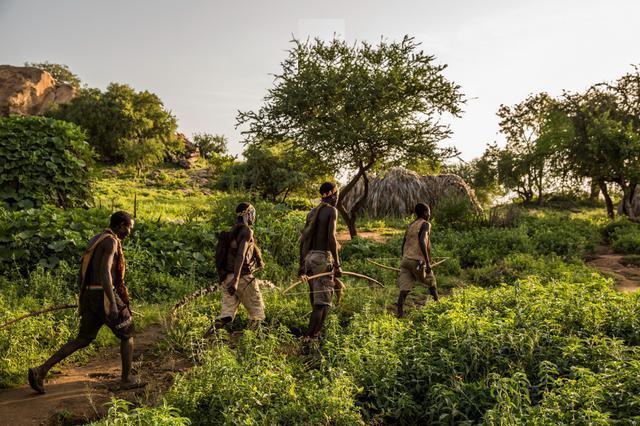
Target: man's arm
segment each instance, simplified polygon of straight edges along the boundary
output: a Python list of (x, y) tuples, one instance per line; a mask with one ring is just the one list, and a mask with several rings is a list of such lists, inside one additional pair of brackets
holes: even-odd
[(337, 248), (338, 246), (336, 233), (337, 217), (337, 209), (333, 208), (329, 209), (328, 234), (328, 248), (331, 253), (334, 260), (334, 275), (338, 278), (342, 276), (342, 272), (340, 266), (340, 260)]
[(431, 269), (431, 260), (429, 243), (430, 225), (427, 221), (421, 227), (419, 233), (419, 245), (422, 253), (425, 259), (425, 268), (428, 273)]
[(105, 238), (98, 248), (97, 248), (100, 261), (99, 272), (98, 276), (100, 277), (104, 292), (109, 301), (109, 310), (108, 315), (111, 320), (115, 320), (118, 315), (118, 310), (113, 289), (112, 274), (112, 269), (117, 247), (116, 241), (112, 238)]
[(234, 267), (234, 275), (233, 280), (229, 289), (229, 293), (234, 294), (237, 288), (241, 275), (242, 267), (244, 263), (249, 244), (248, 244), (253, 234), (252, 230), (248, 227), (244, 227), (240, 232), (238, 236), (240, 240), (238, 244), (238, 249), (236, 255)]

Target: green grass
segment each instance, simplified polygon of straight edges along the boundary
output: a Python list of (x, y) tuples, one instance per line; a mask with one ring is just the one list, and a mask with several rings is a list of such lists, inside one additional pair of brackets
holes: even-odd
[[(192, 371), (179, 375), (159, 407), (134, 407), (116, 399), (103, 424), (376, 424), (586, 424), (609, 423), (634, 424), (640, 417), (638, 394), (640, 388), (638, 296), (613, 292), (611, 282), (583, 264), (582, 258), (602, 242), (634, 249), (627, 240), (636, 233), (636, 224), (625, 221), (608, 222), (601, 209), (584, 209), (579, 212), (554, 209), (523, 209), (503, 229), (478, 220), (463, 226), (433, 220), (433, 255), (450, 258), (436, 270), (439, 289), (448, 296), (440, 303), (431, 302), (421, 287), (409, 296), (406, 320), (393, 317), (396, 274), (365, 262), (368, 257), (397, 267), (403, 231), (412, 218), (361, 221), (358, 229), (386, 236), (385, 243), (359, 238), (345, 243), (342, 250), (343, 269), (364, 273), (386, 284), (384, 289), (369, 287), (365, 282), (345, 278), (348, 288), (343, 302), (331, 311), (322, 343), (303, 356), (300, 338), (306, 330), (310, 308), (304, 286), (286, 296), (276, 291), (265, 292), (266, 319), (260, 331), (239, 333), (248, 323), (243, 308), (230, 328), (207, 342), (201, 336), (219, 311), (219, 295), (215, 293), (183, 308), (159, 348), (165, 353), (178, 352), (196, 363)], [(112, 208), (133, 210), (133, 193), (138, 193), (138, 222), (134, 237), (125, 244), (134, 309), (144, 313), (143, 324), (157, 320), (173, 302), (197, 288), (210, 285), (215, 276), (213, 257), (216, 233), (233, 223), (235, 205), (247, 197), (259, 209), (255, 232), (267, 260), (267, 269), (258, 275), (282, 288), (295, 279), (299, 233), (307, 211), (261, 201), (248, 194), (205, 193), (200, 185), (191, 185), (191, 173), (166, 167), (153, 175), (152, 185), (128, 180), (129, 175), (110, 176), (104, 169), (95, 186), (103, 209), (61, 211), (45, 209), (19, 213), (0, 211), (0, 228), (13, 256), (4, 262), (0, 288), (1, 321), (41, 306), (73, 300), (75, 261), (87, 238), (100, 230)], [(78, 322), (69, 311), (27, 320), (9, 331), (0, 331), (0, 367), (3, 387), (24, 381), (24, 366), (42, 361), (60, 342), (73, 334)], [(114, 339), (105, 329), (99, 336), (98, 345), (113, 345)], [(69, 362), (80, 362), (91, 352), (83, 352)]]

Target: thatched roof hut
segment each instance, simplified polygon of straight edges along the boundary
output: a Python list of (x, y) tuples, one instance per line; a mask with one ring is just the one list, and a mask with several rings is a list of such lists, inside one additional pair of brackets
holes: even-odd
[[(480, 212), (482, 209), (475, 196), (474, 192), (460, 176), (452, 174), (434, 175), (427, 175), (423, 176), (405, 168), (397, 167), (389, 170), (383, 174), (370, 178), (369, 187), (369, 196), (363, 207), (362, 212), (371, 217), (400, 216), (405, 216), (414, 212), (415, 205), (419, 202), (423, 202), (427, 204), (435, 211), (442, 202), (453, 202), (457, 200), (467, 200), (473, 208)], [(362, 196), (364, 185), (361, 179), (345, 199), (345, 206), (349, 209), (352, 204)]]

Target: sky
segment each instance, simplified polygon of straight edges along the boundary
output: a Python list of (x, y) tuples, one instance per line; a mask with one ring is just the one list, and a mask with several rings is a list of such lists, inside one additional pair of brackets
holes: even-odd
[(597, 82), (613, 80), (631, 70), (631, 64), (640, 64), (640, 1), (540, 0), (535, 1), (471, 0), (430, 1), (356, 1), (250, 0), (223, 1), (109, 0), (0, 0), (0, 64), (21, 65), (25, 62), (50, 62), (67, 64), (88, 86), (104, 89), (111, 82), (127, 83), (138, 90), (148, 90), (157, 94), (177, 118), (180, 131), (188, 136), (200, 132), (223, 134), (228, 137), (230, 151), (236, 155), (243, 150), (241, 129), (235, 129), (237, 110), (254, 110), (260, 107), (267, 90), (273, 86), (273, 75), (279, 72), (292, 38), (320, 37), (327, 40), (335, 35), (348, 41), (400, 40), (404, 35), (415, 36), (425, 52), (436, 57), (438, 63), (447, 64), (445, 76), (460, 85), (468, 100), (460, 117), (449, 120), (454, 135), (442, 144), (456, 146), (466, 161), (480, 156), (489, 142), (502, 143), (496, 112), (501, 104), (514, 105), (529, 94), (544, 91), (557, 96), (564, 90), (580, 91)]

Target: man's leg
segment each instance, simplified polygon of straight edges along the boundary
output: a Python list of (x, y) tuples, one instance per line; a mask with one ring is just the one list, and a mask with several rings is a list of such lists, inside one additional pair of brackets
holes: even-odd
[(435, 302), (439, 301), (439, 297), (437, 289), (437, 287), (433, 286), (429, 287), (430, 288), (428, 289)]
[(40, 393), (44, 393), (44, 379), (51, 368), (78, 350), (83, 348), (89, 345), (93, 339), (86, 337), (78, 336), (78, 337), (68, 342), (64, 345), (55, 353), (41, 365), (37, 367), (29, 369), (29, 382), (32, 388)]
[(233, 277), (230, 273), (220, 286), (221, 296), (221, 310), (220, 314), (215, 321), (205, 333), (203, 337), (206, 338), (214, 334), (215, 331), (221, 329), (229, 323), (233, 321), (240, 303), (237, 292), (232, 295), (228, 292), (227, 287), (230, 283)]
[(407, 297), (410, 292), (411, 291), (405, 290), (401, 290), (398, 297), (397, 304), (397, 317), (400, 318), (404, 317), (404, 312), (403, 308)]
[(329, 309), (329, 306), (323, 305), (314, 305), (311, 315), (309, 325), (309, 329), (307, 335), (310, 338), (317, 338), (321, 331)]
[(133, 337), (121, 339), (121, 356), (122, 366), (121, 379), (122, 383), (128, 383), (132, 382), (131, 377), (131, 370), (133, 358), (133, 352), (134, 346)]

